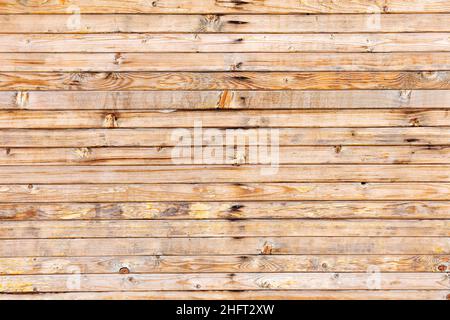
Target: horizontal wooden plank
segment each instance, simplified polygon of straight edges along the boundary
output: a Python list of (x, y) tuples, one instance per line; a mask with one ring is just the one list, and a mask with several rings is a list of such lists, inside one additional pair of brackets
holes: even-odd
[(257, 238), (236, 238), (175, 238), (171, 239), (163, 238), (80, 239), (32, 239), (4, 240), (0, 241), (0, 257), (43, 257), (94, 256), (114, 256), (183, 255), (252, 255), (256, 254), (305, 255), (350, 255), (354, 254), (379, 255), (450, 255), (450, 238), (410, 237), (401, 238), (397, 237), (382, 238), (342, 237), (297, 237)]
[(74, 279), (75, 275), (32, 275), (0, 276), (0, 292), (4, 293), (15, 292), (65, 292), (88, 291), (110, 291), (173, 290), (261, 290), (265, 289), (312, 290), (333, 290), (405, 289), (434, 290), (443, 290), (450, 289), (450, 280), (447, 276), (434, 273), (383, 273), (379, 275), (379, 281), (376, 285), (368, 283), (374, 277), (372, 273), (281, 273), (272, 273), (268, 274), (252, 273), (223, 274), (217, 273), (199, 274), (145, 274), (123, 275), (79, 275), (79, 286), (70, 285), (70, 280)]
[(450, 200), (450, 183), (290, 183), (248, 184), (233, 184), (108, 184), (35, 185), (31, 184), (27, 185), (0, 185), (0, 202), (119, 202), (188, 201), (237, 201), (248, 200), (271, 201), (336, 200), (445, 200)]
[(375, 268), (380, 272), (445, 272), (449, 267), (450, 256), (408, 255), (404, 256), (354, 255), (343, 256), (329, 255), (298, 255), (294, 256), (286, 255), (272, 256), (268, 255), (244, 256), (135, 256), (109, 257), (67, 257), (63, 258), (45, 257), (23, 258), (0, 258), (0, 275), (43, 274), (70, 274), (75, 268), (81, 273), (85, 274), (164, 273), (223, 272), (227, 273), (248, 272), (367, 272)]
[(284, 127), (288, 128), (301, 127), (389, 127), (434, 126), (450, 126), (450, 110), (400, 109), (395, 110), (389, 109), (360, 110), (270, 110), (238, 111), (234, 110), (212, 111), (176, 111), (170, 112), (164, 111), (142, 112), (120, 111), (116, 112), (92, 111), (0, 111), (0, 129), (27, 128), (50, 129), (65, 128), (191, 128), (201, 121), (202, 127), (225, 128)]
[(123, 14), (119, 15), (99, 14), (83, 14), (78, 25), (67, 23), (68, 15), (23, 15), (18, 14), (14, 15), (0, 15), (0, 30), (4, 33), (107, 33), (118, 32), (131, 33), (135, 32), (144, 33), (166, 33), (170, 32), (185, 33), (221, 32), (226, 33), (343, 33), (368, 32), (449, 32), (450, 28), (447, 23), (450, 18), (447, 14), (422, 14), (418, 16), (414, 14), (377, 15), (369, 14), (305, 15), (301, 14), (277, 15), (247, 15), (243, 14), (211, 15), (166, 15), (154, 14), (150, 16), (138, 14)]
[(266, 72), (173, 72), (100, 72), (82, 73), (40, 72), (0, 72), (0, 91), (19, 90), (84, 90), (88, 91), (105, 90), (214, 90), (336, 90), (348, 90), (409, 89), (450, 89), (450, 71), (420, 72), (406, 72)]
[[(12, 165), (16, 166), (39, 165), (149, 165), (193, 164), (193, 160), (189, 153), (190, 147), (179, 147), (182, 151), (178, 154), (174, 152), (174, 147), (159, 148), (151, 147), (104, 147), (98, 148), (0, 148), (0, 165)], [(278, 159), (280, 164), (378, 164), (437, 164), (450, 163), (450, 146), (310, 146), (280, 146)], [(249, 152), (250, 148), (239, 150), (224, 156), (224, 160), (236, 162), (236, 159), (245, 159), (245, 164), (258, 164), (257, 160), (251, 159)], [(205, 155), (204, 159), (209, 162), (213, 157)]]
[(35, 184), (67, 184), (72, 183), (76, 184), (95, 183), (99, 184), (122, 183), (217, 183), (286, 182), (438, 182), (450, 182), (450, 165), (332, 165), (284, 165), (280, 166), (275, 163), (271, 165), (230, 165), (148, 166), (14, 166), (0, 166), (0, 184)]
[[(180, 131), (162, 129), (60, 129), (46, 130), (24, 129), (0, 129), (0, 146), (5, 148), (12, 147), (123, 147), (132, 147), (155, 146), (159, 147), (178, 146), (186, 146), (179, 140), (183, 137), (194, 137), (194, 129), (184, 129)], [(278, 129), (279, 139), (279, 144), (283, 146), (290, 145), (330, 145), (334, 146), (345, 145), (448, 145), (450, 138), (450, 127), (410, 127), (408, 128), (293, 128), (289, 129), (285, 128)], [(224, 140), (228, 131), (229, 137), (236, 136), (244, 137), (250, 134), (258, 133), (257, 129), (234, 131), (219, 130), (214, 132), (222, 132)], [(203, 137), (202, 141), (197, 142), (192, 138), (192, 145), (207, 145), (211, 146), (218, 145), (223, 145), (213, 141), (210, 137)], [(267, 131), (258, 131), (262, 135), (267, 135)], [(259, 144), (249, 140), (249, 145)]]
[(0, 53), (1, 66), (0, 71), (5, 72), (31, 71), (44, 72), (52, 71), (65, 72), (107, 71), (263, 71), (409, 71), (450, 70), (450, 52), (435, 52), (429, 53), (409, 52), (407, 53), (269, 53), (185, 53), (181, 55), (177, 53), (23, 53)]
[(321, 291), (313, 290), (289, 290), (285, 291), (281, 290), (259, 290), (257, 291), (149, 291), (131, 292), (127, 291), (117, 292), (87, 292), (65, 293), (48, 293), (4, 294), (0, 295), (0, 300), (110, 300), (197, 300), (209, 300), (213, 299), (222, 300), (382, 300), (450, 300), (450, 291), (446, 290), (355, 290), (325, 290)]
[[(138, 33), (116, 33), (112, 34), (0, 34), (0, 52), (114, 52), (240, 52), (380, 52), (419, 51), (425, 52), (434, 51), (450, 51), (450, 42), (449, 33), (380, 33), (346, 34), (325, 33), (315, 34), (245, 34), (209, 34), (188, 34), (184, 33), (170, 34)], [(120, 64), (120, 58), (115, 61)]]
[(50, 92), (42, 91), (24, 92), (0, 91), (0, 109), (49, 110), (85, 110), (90, 109), (129, 110), (192, 109), (200, 110), (209, 109), (309, 109), (318, 108), (322, 109), (339, 108), (351, 109), (356, 108), (403, 108), (450, 108), (450, 90), (378, 90), (368, 91), (362, 90), (360, 91), (222, 91), (149, 91), (83, 92), (72, 91), (62, 92)]
[(77, 7), (83, 13), (191, 13), (400, 13), (409, 12), (413, 13), (430, 12), (450, 12), (450, 4), (448, 0), (411, 0), (406, 3), (402, 0), (388, 0), (378, 3), (368, 0), (344, 0), (337, 3), (332, 0), (310, 0), (304, 1), (286, 0), (282, 4), (277, 0), (267, 0), (263, 2), (256, 0), (245, 1), (227, 0), (222, 1), (206, 0), (201, 1), (161, 0), (154, 1), (130, 0), (125, 2), (120, 0), (112, 0), (102, 1), (94, 4), (87, 0), (73, 0), (69, 3), (52, 0), (41, 2), (20, 2), (13, 0), (3, 0), (1, 8), (3, 13), (13, 14), (20, 13), (72, 13), (71, 5)]
[(270, 219), (266, 220), (250, 220), (226, 221), (222, 220), (164, 221), (159, 220), (149, 221), (120, 220), (88, 221), (0, 221), (0, 239), (48, 239), (71, 238), (132, 238), (159, 237), (172, 239), (190, 237), (194, 238), (239, 237), (258, 237), (262, 236), (271, 237), (281, 236), (290, 237), (329, 237), (333, 236), (372, 237), (450, 237), (450, 220), (348, 220), (344, 221), (332, 220), (309, 220), (287, 219), (281, 220)]
[(296, 202), (168, 202), (120, 203), (28, 203), (24, 204), (18, 203), (0, 204), (0, 221), (10, 220), (27, 221), (42, 220), (99, 220), (132, 219), (136, 220), (145, 219), (175, 220), (210, 219), (287, 219), (296, 218), (321, 219), (450, 219), (450, 202), (440, 201), (368, 201), (360, 202), (356, 201)]

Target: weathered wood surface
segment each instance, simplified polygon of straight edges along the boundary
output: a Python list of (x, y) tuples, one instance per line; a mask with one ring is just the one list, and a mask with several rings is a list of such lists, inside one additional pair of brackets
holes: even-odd
[(450, 52), (450, 41), (448, 33), (380, 33), (346, 34), (323, 33), (317, 34), (212, 34), (208, 33), (202, 34), (178, 33), (174, 34), (134, 33), (116, 33), (112, 34), (0, 34), (0, 52), (133, 52), (273, 52), (363, 52), (367, 53), (382, 52), (415, 51), (421, 52), (440, 51)]
[(66, 72), (105, 71), (416, 71), (439, 70), (450, 70), (450, 52), (439, 52), (429, 53), (410, 52), (406, 53), (267, 53), (185, 53), (181, 55), (177, 53), (41, 53), (0, 53), (1, 66), (0, 71), (8, 72), (13, 71), (37, 71), (41, 72), (56, 71)]
[(64, 111), (0, 111), (0, 129), (28, 128), (45, 129), (72, 128), (193, 128), (196, 122), (200, 122), (203, 128), (252, 128), (259, 127), (270, 128), (321, 127), (414, 127), (422, 126), (427, 127), (441, 126), (450, 128), (450, 110), (405, 109), (401, 110), (384, 109), (364, 110), (262, 110), (246, 111), (224, 110), (220, 112), (216, 111), (160, 111), (146, 112), (118, 111), (109, 113), (104, 111), (73, 111), (69, 113)]
[[(0, 148), (0, 165), (22, 166), (35, 165), (61, 165), (174, 165), (172, 164), (186, 165), (194, 163), (191, 155), (189, 156), (190, 147), (179, 147), (183, 151), (178, 154), (174, 152), (174, 147), (159, 148), (155, 147), (98, 147), (94, 148)], [(368, 164), (446, 164), (450, 163), (450, 146), (346, 146), (339, 145), (335, 146), (279, 146), (279, 165), (290, 164), (357, 164), (361, 163)], [(251, 159), (248, 148), (225, 156), (224, 160), (236, 163), (236, 155), (240, 154), (241, 158), (246, 159), (245, 164), (259, 164), (258, 160)], [(203, 155), (210, 164), (214, 158), (212, 155)]]
[(294, 237), (235, 237), (231, 238), (128, 238), (116, 239), (112, 238), (82, 239), (26, 239), (4, 240), (0, 241), (0, 257), (59, 257), (82, 256), (118, 256), (179, 255), (183, 256), (190, 255), (267, 255), (271, 254), (276, 255), (362, 255), (450, 255), (450, 238), (446, 237)]
[(134, 110), (172, 110), (243, 109), (355, 109), (376, 109), (380, 108), (407, 109), (411, 108), (420, 109), (450, 108), (450, 90), (393, 90), (321, 91), (238, 91), (225, 91), (94, 91), (86, 91), (82, 92), (74, 91), (19, 91), (15, 92), (7, 91), (0, 91), (0, 109), (23, 110)]
[(41, 239), (84, 238), (88, 237), (95, 238), (125, 238), (160, 237), (165, 238), (188, 237), (201, 237), (205, 238), (224, 237), (241, 237), (276, 236), (282, 234), (287, 237), (302, 236), (310, 237), (345, 236), (396, 237), (409, 236), (450, 237), (450, 220), (423, 220), (419, 221), (405, 220), (398, 221), (394, 220), (350, 220), (342, 221), (324, 220), (316, 221), (287, 219), (280, 221), (262, 220), (228, 221), (224, 220), (178, 221), (139, 221), (119, 220), (97, 221), (44, 221), (40, 222), (34, 221), (4, 221), (0, 226), (0, 239)]
[(4, 33), (141, 33), (206, 33), (210, 32), (225, 33), (340, 33), (419, 32), (450, 32), (450, 28), (448, 24), (449, 14), (421, 14), (420, 19), (414, 14), (400, 14), (376, 16), (370, 14), (341, 14), (311, 15), (297, 14), (281, 15), (241, 14), (213, 15), (178, 14), (174, 15), (154, 14), (150, 16), (138, 14), (123, 14), (119, 15), (107, 14), (95, 14), (83, 15), (76, 27), (67, 23), (68, 16), (64, 14), (40, 15), (17, 14), (13, 15), (0, 14), (0, 29)]
[(195, 1), (171, 0), (144, 1), (140, 0), (107, 0), (94, 3), (87, 0), (74, 0), (69, 3), (54, 0), (26, 2), (13, 0), (3, 0), (1, 6), (2, 13), (12, 14), (23, 13), (61, 13), (66, 14), (71, 12), (68, 8), (72, 5), (79, 7), (81, 12), (86, 13), (162, 13), (166, 14), (197, 13), (263, 13), (267, 14), (278, 13), (394, 13), (431, 13), (450, 12), (450, 4), (448, 0), (413, 0), (406, 2), (402, 0), (387, 0), (375, 3), (371, 0), (344, 0), (337, 2), (333, 0), (308, 0), (304, 1), (286, 0), (282, 4), (277, 0), (267, 0), (263, 2), (256, 0), (252, 0), (243, 2), (232, 0), (217, 1), (213, 0)]
[(446, 201), (330, 201), (323, 202), (311, 201), (268, 202), (264, 203), (257, 202), (241, 201), (239, 202), (165, 202), (87, 203), (18, 203), (0, 204), (0, 220), (4, 221), (69, 220), (119, 220), (123, 219), (140, 220), (191, 220), (214, 219), (232, 219), (236, 221), (242, 219), (291, 219), (295, 218), (314, 219), (404, 219), (450, 219), (450, 202)]
[(157, 166), (22, 166), (0, 166), (0, 184), (14, 183), (19, 184), (31, 183), (44, 184), (70, 184), (95, 183), (100, 184), (121, 183), (125, 184), (134, 183), (189, 183), (193, 181), (200, 183), (211, 183), (292, 182), (300, 181), (305, 182), (450, 182), (450, 165), (357, 165), (286, 165), (280, 166), (270, 175), (260, 174), (265, 170), (269, 171), (272, 165), (254, 165), (250, 166), (244, 165), (216, 165), (164, 166)]
[(353, 72), (348, 71), (344, 72), (270, 72), (266, 73), (256, 72), (116, 72), (84, 72), (79, 73), (43, 72), (39, 73), (31, 72), (0, 72), (0, 91), (19, 90), (84, 90), (88, 91), (107, 90), (214, 90), (349, 90), (366, 89), (370, 90), (391, 89), (450, 89), (450, 71), (416, 72)]
[[(80, 148), (103, 147), (145, 147), (149, 146), (164, 147), (179, 145), (183, 146), (182, 137), (194, 137), (194, 129), (184, 129), (173, 135), (173, 129), (118, 129), (58, 129), (44, 130), (22, 129), (0, 129), (0, 145), (7, 148), (14, 147), (76, 147)], [(414, 145), (429, 146), (430, 150), (436, 145), (448, 145), (450, 140), (450, 127), (415, 127), (397, 128), (392, 128), (283, 128), (277, 129), (279, 134), (279, 144), (283, 146), (289, 145), (304, 146), (329, 145), (333, 146), (348, 145), (388, 145), (392, 146), (401, 145)], [(218, 145), (211, 138), (203, 137), (202, 144), (211, 146)], [(227, 129), (216, 131), (225, 137)], [(249, 145), (257, 145), (260, 143), (249, 140)], [(193, 139), (192, 145), (201, 145)], [(82, 154), (87, 150), (81, 150)], [(246, 133), (251, 134), (251, 130)]]
[(363, 182), (359, 183), (262, 183), (204, 184), (68, 184), (30, 184), (26, 185), (12, 184), (0, 184), (0, 202), (120, 202), (129, 201), (134, 202), (157, 201), (241, 201), (245, 200), (266, 201), (295, 201), (312, 200), (316, 201), (345, 200), (450, 200), (450, 183), (370, 183)]
[[(0, 299), (375, 299), (450, 299), (450, 24), (450, 0), (366, 0), (246, 1), (114, 0), (30, 1), (0, 0)], [(280, 134), (269, 141), (281, 147), (267, 150), (273, 163), (254, 157), (255, 146), (264, 151), (265, 139), (254, 139), (256, 135)], [(246, 146), (227, 148), (211, 134), (243, 134)], [(374, 289), (368, 281), (377, 272), (381, 283)], [(80, 288), (68, 285), (75, 273), (79, 273)], [(209, 133), (193, 140), (199, 125)]]
[[(145, 274), (123, 275), (80, 275), (80, 288), (68, 286), (67, 282), (71, 280), (71, 275), (32, 275), (0, 276), (0, 285), (3, 292), (9, 293), (20, 292), (49, 292), (86, 291), (118, 291), (127, 290), (131, 291), (154, 290), (222, 290), (262, 290), (266, 289), (295, 290), (366, 290), (370, 274), (352, 273), (310, 273), (306, 274), (302, 273), (249, 273), (227, 274), (208, 273), (206, 274)], [(450, 289), (450, 280), (447, 275), (432, 273), (381, 273), (379, 289), (446, 290)]]
[(368, 272), (368, 266), (377, 266), (380, 272), (415, 272), (442, 273), (448, 270), (449, 266), (450, 256), (444, 255), (351, 255), (344, 256), (326, 255), (244, 255), (242, 256), (130, 256), (108, 257), (64, 257), (0, 258), (0, 275), (53, 274), (71, 274), (70, 270), (77, 266), (80, 272), (88, 274), (163, 273), (198, 273), (202, 272), (231, 273), (255, 272)]
[(198, 300), (209, 300), (213, 299), (222, 300), (450, 300), (450, 291), (446, 290), (321, 290), (267, 290), (247, 291), (148, 291), (132, 292), (128, 291), (116, 292), (88, 292), (64, 293), (2, 294), (0, 299), (9, 300), (31, 300), (35, 299), (48, 300), (90, 300), (94, 299), (111, 300), (133, 299), (134, 300), (181, 300), (185, 299)]

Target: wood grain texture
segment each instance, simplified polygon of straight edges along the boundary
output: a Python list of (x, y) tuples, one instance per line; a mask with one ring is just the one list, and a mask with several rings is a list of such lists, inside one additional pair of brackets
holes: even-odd
[(86, 73), (4, 72), (0, 73), (0, 91), (19, 90), (84, 90), (88, 91), (107, 90), (210, 90), (330, 90), (346, 90), (415, 89), (450, 89), (450, 71), (437, 71), (433, 72), (271, 72), (267, 73), (251, 72), (210, 72), (198, 73), (178, 72), (98, 72)]
[(406, 3), (402, 0), (388, 0), (375, 2), (370, 0), (345, 0), (337, 2), (333, 0), (309, 0), (303, 1), (287, 0), (281, 4), (276, 0), (267, 0), (263, 2), (256, 0), (243, 1), (227, 0), (220, 1), (210, 0), (205, 0), (200, 3), (198, 1), (164, 0), (151, 1), (131, 0), (124, 1), (118, 0), (104, 0), (93, 3), (87, 0), (74, 0), (69, 3), (54, 0), (46, 1), (29, 1), (3, 0), (1, 8), (3, 13), (13, 14), (22, 13), (72, 13), (68, 8), (72, 5), (78, 6), (83, 13), (163, 13), (167, 14), (194, 13), (263, 13), (267, 14), (276, 13), (394, 13), (403, 13), (407, 12), (416, 13), (426, 12), (431, 13), (450, 12), (450, 5), (448, 0), (413, 0)]
[[(93, 183), (100, 184), (121, 183), (125, 184), (134, 183), (246, 183), (258, 182), (262, 183), (279, 182), (413, 182), (450, 182), (450, 165), (285, 165), (274, 168), (273, 165), (239, 165), (220, 165), (216, 166), (198, 165), (182, 166), (177, 166), (26, 166), (0, 166), (0, 184), (6, 184), (10, 183), (19, 184), (33, 183), (42, 184), (88, 184)], [(271, 174), (264, 174), (265, 170)], [(273, 173), (269, 171), (273, 168)]]
[[(173, 129), (79, 129), (60, 129), (44, 130), (22, 129), (0, 129), (0, 145), (4, 147), (80, 147), (136, 147), (153, 146), (157, 147), (184, 146), (180, 140), (184, 136), (194, 137), (193, 129), (184, 129), (174, 133)], [(327, 145), (335, 146), (346, 145), (417, 145), (428, 146), (432, 149), (434, 145), (448, 145), (450, 140), (450, 128), (426, 127), (409, 127), (407, 128), (293, 128), (289, 129), (285, 128), (277, 129), (279, 133), (279, 144), (283, 146), (289, 145), (304, 146)], [(203, 137), (202, 144), (212, 146), (217, 145), (211, 138)], [(255, 131), (244, 131), (242, 137)], [(256, 145), (260, 143), (249, 140), (251, 145)], [(228, 131), (230, 135), (240, 133), (235, 131)], [(226, 138), (226, 129), (220, 130)], [(193, 145), (200, 145), (200, 142), (192, 141)]]
[[(0, 111), (0, 129), (32, 128), (41, 129), (80, 128), (192, 128), (200, 121), (203, 128), (285, 128), (308, 127), (373, 127), (446, 127), (450, 127), (450, 109), (440, 110), (412, 109), (395, 110), (389, 109), (381, 109), (371, 110), (366, 109), (362, 110), (279, 110), (237, 111), (233, 110), (213, 111), (170, 111), (166, 110), (149, 112), (118, 111), (114, 112), (96, 111)], [(108, 120), (113, 117), (113, 121)]]
[[(2, 0), (0, 10), (0, 300), (23, 299), (427, 299), (450, 300), (450, 24), (450, 0), (285, 0), (206, 0), (200, 1), (160, 0), (70, 0)], [(371, 282), (376, 272), (380, 283)]]
[(345, 256), (327, 255), (244, 255), (242, 256), (130, 256), (108, 257), (67, 257), (63, 258), (53, 257), (15, 258), (0, 258), (0, 275), (51, 274), (70, 274), (70, 270), (76, 267), (81, 273), (90, 274), (120, 274), (129, 273), (133, 274), (148, 273), (204, 273), (211, 272), (222, 273), (269, 272), (368, 272), (369, 266), (376, 266), (380, 272), (412, 272), (443, 273), (449, 266), (450, 256), (438, 255), (407, 255), (403, 256), (381, 255), (349, 255)]
[(257, 220), (235, 221), (218, 220), (184, 221), (140, 221), (118, 220), (96, 221), (4, 221), (0, 222), (0, 239), (50, 239), (73, 238), (141, 238), (146, 237), (167, 238), (171, 239), (175, 238), (192, 237), (204, 238), (277, 236), (282, 234), (287, 237), (328, 237), (332, 236), (357, 237), (362, 235), (370, 237), (418, 237), (422, 236), (433, 237), (450, 237), (450, 220), (403, 220), (399, 221), (393, 220), (348, 220), (344, 221), (326, 220), (311, 221), (307, 220)]
[(0, 300), (90, 300), (94, 299), (109, 300), (121, 300), (125, 299), (142, 300), (209, 300), (213, 299), (222, 300), (382, 300), (449, 300), (450, 291), (446, 290), (324, 290), (320, 291), (316, 290), (260, 290), (256, 291), (148, 291), (132, 292), (128, 291), (116, 292), (87, 292), (65, 293), (5, 294), (0, 295)]
[(391, 108), (395, 109), (424, 108), (432, 109), (439, 108), (450, 108), (450, 90), (396, 90), (316, 91), (240, 91), (225, 91), (94, 91), (66, 91), (62, 92), (56, 91), (17, 91), (0, 91), (0, 109), (15, 110), (19, 109), (30, 110), (135, 110), (161, 110), (190, 109), (195, 110), (222, 109), (342, 109)]
[(109, 14), (90, 14), (82, 15), (78, 26), (67, 23), (69, 16), (60, 14), (42, 15), (31, 15), (25, 14), (5, 15), (1, 14), (0, 19), (0, 30), (4, 33), (217, 33), (336, 33), (366, 33), (389, 32), (393, 33), (408, 32), (450, 32), (448, 24), (449, 14), (421, 14), (420, 19), (414, 14), (377, 15), (369, 14), (339, 14), (315, 15), (293, 14), (283, 15), (237, 14), (218, 15), (214, 14), (194, 15), (196, 14), (176, 15), (154, 14), (150, 15), (130, 14), (113, 15)]
[(295, 218), (312, 219), (412, 219), (450, 219), (450, 203), (446, 201), (333, 201), (320, 202), (310, 201), (294, 202), (258, 202), (241, 201), (237, 202), (184, 202), (88, 203), (14, 203), (0, 204), (0, 221), (73, 220), (120, 220), (124, 219), (141, 220), (190, 220), (213, 219), (231, 219), (236, 221), (243, 219), (291, 219)]
[(296, 201), (311, 200), (315, 201), (346, 200), (450, 200), (450, 183), (364, 183), (276, 183), (260, 184), (256, 183), (212, 184), (90, 184), (54, 184), (50, 185), (38, 184), (19, 185), (15, 184), (0, 184), (0, 202), (118, 202), (175, 201), (243, 201), (247, 200), (264, 201)]
[[(128, 290), (133, 291), (156, 290), (238, 290), (237, 288), (248, 290), (278, 289), (283, 290), (328, 290), (332, 289), (351, 290), (366, 290), (371, 288), (367, 284), (370, 274), (352, 273), (344, 273), (340, 274), (332, 273), (325, 274), (321, 273), (311, 273), (307, 274), (277, 273), (262, 274), (254, 273), (220, 274), (208, 273), (210, 274), (147, 274), (125, 275), (81, 275), (80, 288), (66, 285), (71, 278), (64, 275), (34, 275), (0, 276), (0, 292), (8, 293), (13, 292), (46, 292), (97, 291), (117, 291)], [(382, 273), (380, 277), (380, 289), (448, 290), (450, 286), (450, 281), (447, 276), (434, 273)]]
[[(147, 238), (97, 239), (31, 239), (1, 240), (0, 245), (0, 257), (49, 257), (92, 256), (118, 256), (179, 255), (183, 256), (190, 255), (259, 255), (263, 254), (284, 255), (362, 255), (450, 255), (450, 238), (410, 237), (389, 237), (385, 238), (379, 237), (278, 237), (271, 238), (263, 237), (256, 238), (252, 237), (236, 238)], [(437, 274), (442, 278), (446, 274)]]
[(0, 52), (114, 52), (210, 52), (349, 52), (363, 52), (367, 53), (380, 52), (395, 52), (416, 51), (420, 52), (439, 51), (450, 52), (450, 33), (379, 33), (345, 34), (324, 33), (316, 34), (224, 34), (206, 34), (178, 33), (174, 34), (134, 33), (114, 33), (112, 34), (0, 34)]
[(65, 72), (110, 71), (416, 71), (439, 70), (450, 70), (450, 52), (415, 53), (406, 53), (267, 53), (185, 53), (181, 55), (177, 53), (16, 53), (12, 55), (8, 53), (0, 53), (1, 66), (0, 71), (7, 72), (31, 71), (46, 72), (52, 71)]
[[(144, 165), (188, 165), (193, 163), (193, 159), (189, 155), (190, 147), (179, 147), (183, 151), (178, 154), (174, 152), (174, 147), (159, 148), (155, 147), (99, 147), (95, 148), (0, 148), (0, 165), (23, 166), (32, 165), (36, 166), (61, 165)], [(450, 163), (450, 146), (338, 146), (279, 146), (279, 156), (278, 160), (280, 165), (291, 164), (357, 164), (361, 163), (368, 164), (446, 164)], [(229, 154), (224, 154), (224, 162), (241, 163), (238, 159), (245, 159), (245, 164), (258, 164), (259, 160), (250, 158), (250, 147), (243, 150), (237, 150)], [(204, 159), (211, 163), (214, 157), (205, 155)]]

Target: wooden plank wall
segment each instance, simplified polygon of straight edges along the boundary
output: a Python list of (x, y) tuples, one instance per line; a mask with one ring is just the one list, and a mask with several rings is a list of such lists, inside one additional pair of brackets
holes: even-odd
[[(106, 0), (36, 1), (0, 0), (0, 299), (319, 299), (450, 299), (450, 0), (221, 0)], [(171, 158), (174, 128), (191, 130), (197, 119), (207, 128), (279, 128), (280, 167), (276, 175), (261, 175), (258, 163), (193, 164), (181, 156), (175, 165)]]

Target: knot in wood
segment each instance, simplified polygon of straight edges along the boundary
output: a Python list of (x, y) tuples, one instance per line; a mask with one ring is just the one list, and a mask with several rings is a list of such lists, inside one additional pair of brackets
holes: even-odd
[(261, 251), (262, 254), (265, 255), (271, 255), (272, 253), (273, 248), (272, 244), (271, 244), (267, 242), (263, 245), (263, 247)]
[(119, 269), (119, 273), (122, 274), (129, 274), (130, 272), (130, 271), (127, 267), (123, 267)]
[(443, 264), (438, 266), (438, 270), (441, 272), (443, 272), (447, 271), (447, 266)]
[(104, 123), (104, 127), (110, 128), (114, 128), (118, 127), (118, 120), (116, 115), (114, 114), (108, 114), (105, 116)]

